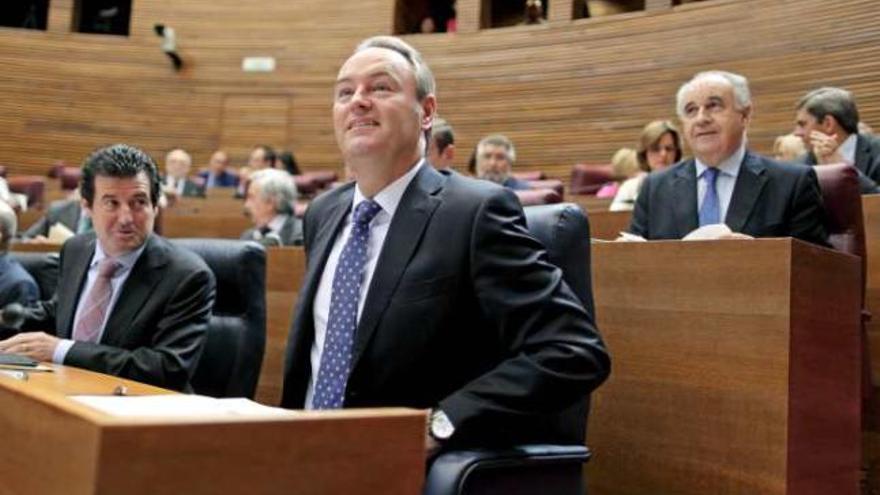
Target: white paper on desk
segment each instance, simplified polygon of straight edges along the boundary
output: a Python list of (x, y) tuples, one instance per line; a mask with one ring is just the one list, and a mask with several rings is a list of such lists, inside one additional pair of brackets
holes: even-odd
[(644, 237), (624, 231), (620, 231), (618, 237), (613, 242), (645, 242), (647, 241)]
[(71, 237), (72, 237), (76, 234), (64, 225), (63, 223), (57, 222), (50, 227), (47, 238), (51, 242), (63, 243), (64, 242)]
[(171, 394), (167, 395), (123, 396), (104, 396), (86, 395), (70, 396), (71, 399), (109, 415), (124, 417), (150, 417), (154, 418), (177, 417), (224, 418), (288, 416), (296, 414), (289, 410), (262, 405), (248, 399), (240, 398), (230, 398), (218, 399), (211, 397), (195, 395)]
[(687, 234), (682, 240), (688, 241), (695, 240), (715, 240), (727, 235), (729, 235), (733, 233), (727, 225), (722, 223), (711, 224), (700, 227)]

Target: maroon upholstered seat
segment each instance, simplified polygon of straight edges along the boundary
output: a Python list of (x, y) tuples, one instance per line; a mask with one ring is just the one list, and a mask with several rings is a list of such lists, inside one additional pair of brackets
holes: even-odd
[(8, 184), (10, 191), (26, 195), (28, 202), (28, 208), (35, 209), (42, 209), (44, 201), (45, 178), (41, 176), (14, 176), (7, 179)]
[(301, 174), (293, 177), (297, 190), (302, 195), (311, 195), (318, 191), (320, 188), (319, 182), (314, 177), (307, 174)]
[(560, 196), (560, 197), (564, 196), (564, 185), (562, 181), (555, 179), (550, 179), (548, 180), (530, 180), (526, 181), (530, 185), (531, 189), (552, 189), (556, 191)]
[(71, 191), (77, 188), (81, 179), (82, 173), (81, 169), (78, 167), (62, 167), (58, 173), (61, 189), (65, 191)]
[(526, 190), (516, 190), (514, 192), (518, 197), (522, 206), (529, 206), (560, 203), (562, 202), (562, 195), (553, 189), (530, 189)]
[(870, 355), (866, 330), (866, 323), (872, 317), (865, 307), (866, 271), (866, 247), (864, 221), (858, 173), (853, 166), (846, 164), (834, 164), (815, 167), (826, 212), (826, 223), (828, 228), (830, 244), (837, 250), (860, 257), (861, 261), (862, 280), (860, 289), (862, 302), (862, 335), (863, 350), (862, 354), (863, 366), (862, 395), (865, 400), (869, 399), (872, 387)]
[(539, 170), (534, 170), (530, 171), (522, 171), (514, 172), (510, 175), (520, 180), (527, 181), (537, 181), (546, 179), (546, 176), (544, 172)]
[(613, 174), (610, 165), (606, 164), (601, 165), (591, 164), (577, 164), (572, 168), (570, 193), (577, 195), (589, 195), (594, 194), (606, 183), (612, 180)]

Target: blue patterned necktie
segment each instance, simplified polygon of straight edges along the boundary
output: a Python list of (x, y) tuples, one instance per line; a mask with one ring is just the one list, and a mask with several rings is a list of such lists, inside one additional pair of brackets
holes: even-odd
[(382, 209), (379, 204), (371, 200), (364, 200), (355, 209), (353, 214), (351, 235), (343, 248), (334, 274), (326, 335), (321, 356), (321, 362), (315, 386), (313, 401), (313, 409), (337, 409), (343, 406), (345, 389), (350, 370), (353, 340), (357, 324), (357, 315), (364, 268), (366, 264), (371, 221)]
[(719, 201), (717, 193), (716, 183), (719, 172), (717, 168), (709, 167), (704, 170), (702, 175), (706, 183), (706, 188), (701, 207), (699, 211), (699, 226), (701, 226), (720, 223), (720, 210)]

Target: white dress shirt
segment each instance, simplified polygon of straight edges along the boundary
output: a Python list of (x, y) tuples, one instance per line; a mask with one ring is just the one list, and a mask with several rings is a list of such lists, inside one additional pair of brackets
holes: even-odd
[[(723, 224), (726, 218), (735, 185), (739, 171), (745, 156), (745, 141), (739, 149), (730, 156), (722, 161), (717, 167), (719, 173), (716, 179), (716, 190), (719, 202), (719, 216)], [(697, 210), (698, 212), (702, 206), (704, 197), (708, 187), (707, 180), (703, 173), (708, 167), (696, 158), (697, 194), (698, 201)]]
[[(132, 268), (145, 249), (145, 244), (138, 249), (115, 258), (122, 266), (114, 274), (111, 280), (111, 298), (97, 337), (99, 343), (103, 335), (106, 325), (121, 291), (120, 289), (129, 276)], [(107, 257), (97, 240), (95, 252), (89, 265), (86, 282), (80, 295), (71, 328), (75, 328), (76, 323), (79, 319), (83, 310), (86, 297), (94, 285), (97, 278), (99, 263)], [(61, 339), (53, 352), (52, 362), (62, 364), (66, 355), (74, 343), (73, 339)]]
[[(339, 236), (335, 241), (324, 268), (313, 304), (314, 338), (310, 353), (311, 373), (306, 395), (305, 408), (311, 410), (315, 384), (320, 366), (329, 315), (332, 291), (332, 283), (341, 252), (351, 233), (351, 223), (352, 213), (361, 202), (367, 199), (356, 184), (352, 207), (345, 220)], [(383, 208), (373, 219), (370, 225), (370, 233), (365, 268), (359, 296), (357, 317), (359, 321), (370, 285), (391, 221), (405, 191), (425, 161), (422, 159), (405, 174), (387, 186), (372, 198)]]
[(853, 133), (839, 145), (837, 151), (842, 159), (849, 164), (854, 166), (856, 161), (857, 134)]

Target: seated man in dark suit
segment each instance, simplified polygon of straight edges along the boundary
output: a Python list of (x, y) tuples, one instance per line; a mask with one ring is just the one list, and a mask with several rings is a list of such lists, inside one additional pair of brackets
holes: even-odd
[(59, 285), (52, 299), (26, 308), (24, 330), (53, 330), (51, 335), (38, 331), (27, 331), (0, 342), (0, 352), (22, 354), (41, 361), (51, 361), (101, 372), (181, 391), (190, 389), (190, 380), (201, 351), (215, 295), (215, 282), (212, 272), (197, 255), (173, 245), (153, 233), (160, 187), (156, 166), (152, 159), (141, 150), (125, 145), (115, 145), (97, 151), (87, 158), (83, 167), (81, 190), (83, 205), (93, 220), (94, 232), (75, 236), (66, 242), (61, 250)]
[(12, 303), (27, 304), (35, 303), (39, 298), (39, 288), (31, 275), (15, 260), (10, 257), (8, 253), (10, 243), (15, 235), (17, 227), (17, 218), (13, 208), (0, 199), (0, 308)]
[(228, 155), (223, 150), (217, 150), (211, 156), (209, 162), (208, 169), (199, 173), (205, 188), (226, 187), (238, 187), (239, 179), (237, 175), (229, 171), (229, 162)]
[(790, 236), (821, 245), (827, 245), (827, 232), (824, 223), (824, 211), (816, 175), (809, 166), (781, 163), (746, 150), (746, 132), (752, 113), (751, 97), (747, 81), (743, 76), (721, 71), (701, 72), (680, 88), (677, 95), (677, 110), (684, 127), (684, 135), (695, 157), (647, 176), (637, 199), (629, 232), (649, 239), (680, 239), (699, 226), (724, 223), (736, 234), (743, 237), (779, 237)]
[(174, 149), (167, 154), (165, 160), (165, 177), (163, 178), (162, 185), (163, 192), (172, 200), (178, 197), (205, 197), (205, 192), (204, 187), (196, 183), (189, 178), (189, 174), (192, 166), (192, 158), (187, 152), (181, 149)]
[(285, 171), (278, 169), (262, 169), (251, 174), (245, 206), (245, 211), (254, 223), (254, 228), (249, 229), (241, 235), (241, 239), (254, 240), (267, 245), (303, 245), (303, 233), (302, 220), (294, 215), (294, 207), (297, 197), (297, 191), (292, 176)]
[(526, 190), (531, 188), (529, 184), (512, 176), (511, 171), (516, 159), (516, 152), (512, 141), (505, 136), (499, 134), (485, 137), (477, 144), (475, 159), (476, 174), (478, 178), (491, 181), (513, 190)]
[(872, 136), (859, 133), (859, 113), (852, 94), (844, 89), (829, 87), (814, 90), (808, 93), (798, 102), (794, 134), (802, 139), (809, 152), (800, 157), (801, 162), (810, 165), (845, 163), (853, 165), (859, 172), (860, 189), (863, 194), (877, 193), (880, 180), (880, 140)]
[(20, 236), (24, 239), (32, 239), (40, 241), (45, 241), (50, 235), (50, 231), (52, 227), (57, 225), (62, 226), (74, 234), (87, 232), (91, 230), (91, 221), (84, 212), (79, 199), (64, 199), (51, 202), (47, 210), (46, 214), (42, 217)]
[(308, 266), (288, 344), (282, 406), (321, 409), (394, 406), (432, 409), (428, 441), (432, 452), (437, 445), (456, 446), (534, 442), (583, 444), (577, 426), (563, 420), (560, 413), (584, 398), (609, 375), (609, 359), (591, 315), (562, 279), (561, 270), (548, 262), (543, 246), (528, 233), (521, 205), (510, 189), (428, 166), (424, 154), (436, 109), (433, 76), (418, 52), (398, 38), (378, 37), (365, 40), (340, 69), (335, 85), (333, 115), (337, 143), (356, 180), (325, 193), (311, 203), (305, 215), (305, 244)]

